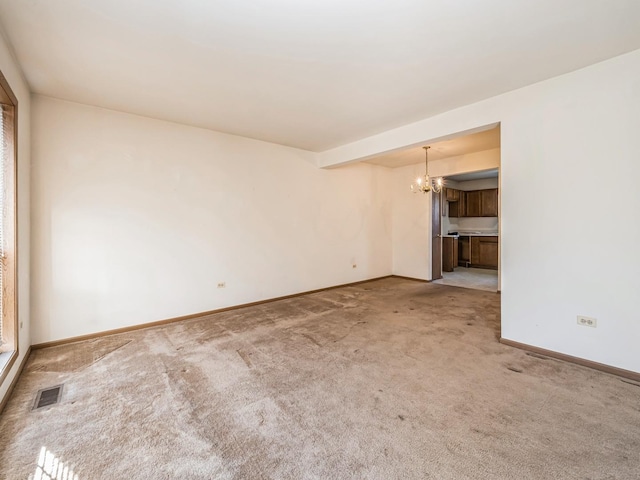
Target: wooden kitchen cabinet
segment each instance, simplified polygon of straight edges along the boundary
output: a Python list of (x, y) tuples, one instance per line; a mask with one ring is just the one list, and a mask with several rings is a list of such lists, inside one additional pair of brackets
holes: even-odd
[(487, 217), (498, 217), (498, 189), (487, 189), (480, 191), (480, 216)]
[(442, 270), (445, 272), (453, 272), (455, 267), (458, 265), (458, 238), (450, 237), (443, 237), (442, 264)]
[(449, 201), (449, 217), (466, 217), (466, 192), (458, 190), (458, 201)]
[(466, 236), (459, 236), (458, 257), (458, 265), (468, 267), (471, 262), (471, 253), (470, 237)]
[(459, 190), (450, 188), (445, 188), (445, 199), (446, 201), (455, 202), (459, 201), (461, 192)]
[(458, 191), (459, 197), (459, 201), (449, 201), (449, 217), (498, 217), (498, 189), (484, 189), (486, 190), (464, 191)]
[[(449, 217), (498, 217), (498, 189), (489, 189), (469, 191), (463, 191), (447, 188), (444, 194), (444, 198), (448, 201), (449, 213)], [(451, 199), (458, 198), (455, 200)]]
[(476, 267), (498, 269), (498, 236), (473, 236), (470, 241), (470, 250), (471, 266)]
[(481, 190), (477, 190), (475, 191), (470, 191), (466, 192), (466, 208), (464, 216), (469, 217), (477, 217), (481, 216), (481, 199), (482, 197)]

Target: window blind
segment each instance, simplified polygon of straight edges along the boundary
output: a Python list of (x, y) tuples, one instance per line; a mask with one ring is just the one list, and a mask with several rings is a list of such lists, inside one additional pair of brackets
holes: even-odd
[(6, 197), (4, 178), (4, 167), (6, 164), (6, 154), (8, 148), (4, 125), (5, 125), (5, 107), (0, 104), (0, 194), (0, 345), (5, 343), (4, 332), (3, 333), (4, 307), (3, 303), (4, 295), (4, 278), (5, 270), (4, 266), (5, 262), (4, 220), (6, 218), (5, 213), (5, 195)]

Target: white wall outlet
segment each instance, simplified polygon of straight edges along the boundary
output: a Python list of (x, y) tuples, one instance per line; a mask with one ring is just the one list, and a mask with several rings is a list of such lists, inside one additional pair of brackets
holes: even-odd
[(226, 282), (220, 282), (217, 284), (217, 288), (225, 288), (226, 286)]
[(577, 321), (578, 325), (591, 327), (596, 328), (597, 326), (597, 321), (595, 318), (583, 316), (577, 316)]

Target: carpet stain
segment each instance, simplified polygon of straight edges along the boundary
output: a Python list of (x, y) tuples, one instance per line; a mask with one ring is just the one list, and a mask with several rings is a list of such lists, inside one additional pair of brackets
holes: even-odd
[(302, 333), (301, 335), (309, 340), (314, 344), (319, 347), (322, 348), (322, 345), (314, 338), (310, 335), (305, 333)]
[(253, 368), (253, 365), (248, 356), (245, 352), (239, 349), (235, 351), (236, 352), (244, 362), (249, 369)]

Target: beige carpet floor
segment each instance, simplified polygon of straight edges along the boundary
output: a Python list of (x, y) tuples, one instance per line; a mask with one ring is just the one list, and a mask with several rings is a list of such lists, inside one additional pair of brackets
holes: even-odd
[[(168, 325), (34, 352), (0, 420), (0, 478), (149, 479), (640, 479), (640, 387), (633, 382), (571, 364), (531, 354), (499, 344), (499, 294), (390, 278)], [(60, 405), (30, 411), (37, 389), (63, 383), (64, 391)]]

